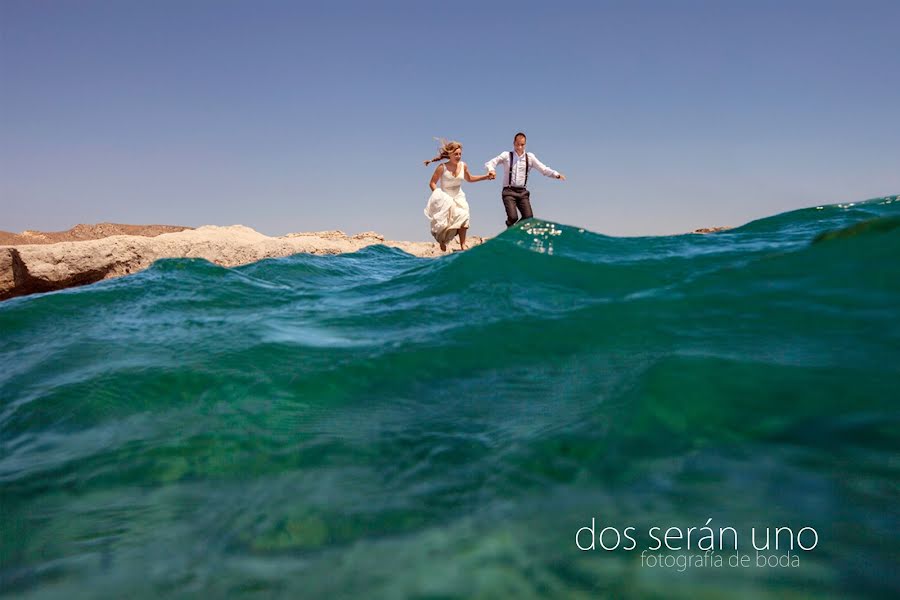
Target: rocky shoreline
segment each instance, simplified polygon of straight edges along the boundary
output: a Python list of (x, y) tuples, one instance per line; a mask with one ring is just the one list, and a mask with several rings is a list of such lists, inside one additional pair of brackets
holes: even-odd
[[(141, 271), (161, 258), (203, 258), (221, 266), (233, 267), (268, 258), (283, 257), (298, 253), (331, 254), (354, 252), (372, 244), (381, 244), (397, 248), (418, 257), (438, 257), (444, 255), (435, 242), (392, 241), (375, 232), (365, 232), (350, 236), (338, 230), (330, 231), (292, 233), (279, 237), (270, 237), (242, 225), (192, 228), (166, 225), (132, 225), (102, 223), (90, 225), (78, 225), (65, 232), (26, 231), (18, 234), (0, 231), (0, 301), (19, 296), (52, 291), (88, 284)], [(696, 234), (716, 233), (729, 227), (695, 229)], [(487, 239), (470, 235), (467, 241), (471, 247), (482, 243)]]
[[(351, 236), (339, 231), (295, 233), (280, 237), (270, 237), (244, 226), (206, 226), (195, 229), (171, 226), (143, 226), (107, 224), (79, 225), (65, 233), (24, 232), (20, 234), (0, 233), (0, 300), (36, 293), (64, 289), (138, 272), (148, 267), (156, 260), (164, 258), (203, 258), (221, 266), (232, 267), (268, 258), (283, 257), (298, 253), (336, 254), (356, 251), (373, 244), (384, 244), (421, 257), (437, 257), (443, 254), (435, 242), (410, 242), (385, 240), (381, 234), (366, 232)], [(483, 243), (484, 239), (471, 235), (467, 241), (471, 247)]]

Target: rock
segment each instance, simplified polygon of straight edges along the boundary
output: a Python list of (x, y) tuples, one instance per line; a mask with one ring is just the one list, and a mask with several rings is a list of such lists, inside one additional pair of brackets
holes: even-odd
[[(0, 246), (0, 300), (33, 293), (62, 289), (137, 272), (146, 268), (156, 260), (164, 258), (203, 258), (222, 266), (231, 267), (258, 261), (265, 258), (282, 257), (297, 253), (334, 254), (356, 251), (373, 244), (384, 244), (421, 257), (435, 257), (443, 255), (435, 242), (406, 242), (386, 241), (379, 233), (367, 232), (350, 237), (339, 231), (312, 233), (297, 233), (275, 238), (267, 236), (245, 226), (235, 225), (230, 227), (207, 226), (149, 237), (142, 235), (113, 235), (105, 238), (44, 244), (20, 244), (13, 246)], [(483, 243), (484, 239), (471, 235), (467, 241), (471, 247)], [(96, 235), (98, 228), (93, 228), (91, 233)]]
[(373, 231), (366, 231), (352, 236), (352, 239), (357, 240), (366, 240), (370, 239), (382, 242), (386, 239), (381, 235)]
[(18, 234), (0, 230), (0, 245), (42, 244), (95, 239), (99, 239), (115, 235), (129, 235), (152, 236), (191, 229), (187, 227), (163, 225), (132, 225), (112, 223), (101, 223), (97, 224), (79, 224), (66, 231), (58, 232), (47, 232), (28, 230)]
[(15, 288), (15, 279), (13, 267), (13, 254), (16, 249), (8, 248), (0, 248), (0, 298), (6, 297), (3, 295), (9, 292)]
[(290, 238), (297, 237), (315, 237), (327, 239), (343, 239), (348, 236), (343, 231), (337, 230), (326, 230), (328, 231), (306, 232), (300, 232), (290, 233), (282, 237)]
[(698, 234), (705, 234), (714, 233), (731, 229), (731, 226), (718, 226), (720, 227), (702, 228), (696, 229), (691, 233)]

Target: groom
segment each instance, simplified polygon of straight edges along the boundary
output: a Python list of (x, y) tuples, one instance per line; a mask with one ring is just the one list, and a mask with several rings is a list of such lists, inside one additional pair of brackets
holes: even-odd
[(527, 188), (528, 171), (535, 166), (543, 175), (562, 180), (566, 179), (564, 175), (546, 166), (537, 159), (533, 153), (525, 153), (526, 139), (525, 133), (519, 132), (514, 137), (514, 152), (505, 152), (484, 164), (492, 180), (496, 177), (495, 169), (498, 164), (502, 163), (506, 165), (507, 170), (502, 191), (502, 199), (507, 216), (506, 225), (511, 226), (520, 220), (519, 212), (522, 220), (532, 218), (533, 214), (530, 201), (530, 194)]

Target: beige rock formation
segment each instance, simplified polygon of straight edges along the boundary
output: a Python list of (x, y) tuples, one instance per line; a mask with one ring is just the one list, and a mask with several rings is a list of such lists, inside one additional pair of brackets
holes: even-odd
[(79, 224), (66, 231), (50, 232), (27, 230), (18, 234), (6, 231), (0, 231), (0, 246), (14, 246), (28, 244), (46, 244), (73, 241), (79, 241), (104, 238), (115, 235), (130, 235), (155, 236), (165, 233), (171, 233), (191, 229), (191, 227), (163, 225), (133, 225), (104, 222), (96, 224)]
[(720, 227), (703, 228), (695, 229), (690, 233), (699, 234), (704, 234), (715, 233), (732, 229), (732, 227), (728, 226), (718, 226)]
[[(245, 226), (236, 225), (227, 227), (207, 226), (149, 237), (138, 235), (114, 235), (100, 239), (42, 244), (18, 244), (14, 246), (0, 246), (0, 300), (33, 293), (49, 291), (87, 284), (140, 271), (162, 258), (203, 258), (221, 266), (232, 267), (274, 257), (282, 257), (297, 253), (334, 254), (356, 251), (373, 244), (384, 244), (421, 257), (437, 257), (443, 254), (435, 242), (416, 242), (386, 241), (380, 234), (369, 232), (349, 236), (339, 231), (288, 234), (282, 237), (269, 237)], [(472, 247), (484, 242), (483, 238), (470, 236), (466, 243)]]

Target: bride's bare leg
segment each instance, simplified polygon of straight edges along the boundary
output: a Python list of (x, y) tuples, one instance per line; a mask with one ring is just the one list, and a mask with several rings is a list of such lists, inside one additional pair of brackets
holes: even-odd
[(458, 231), (460, 246), (461, 250), (465, 250), (466, 246), (465, 244), (467, 228), (460, 228)]
[(441, 251), (446, 252), (447, 248), (446, 244), (442, 242), (439, 243)]

